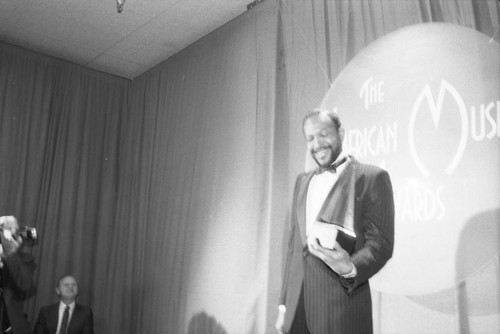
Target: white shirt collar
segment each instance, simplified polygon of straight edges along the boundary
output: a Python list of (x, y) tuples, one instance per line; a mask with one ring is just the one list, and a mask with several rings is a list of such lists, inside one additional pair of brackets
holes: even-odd
[(75, 301), (74, 301), (68, 305), (67, 305), (61, 301), (60, 300), (59, 306), (59, 310), (60, 310), (64, 311), (66, 308), (66, 306), (69, 306), (70, 308), (70, 312), (71, 314), (74, 309), (75, 305)]

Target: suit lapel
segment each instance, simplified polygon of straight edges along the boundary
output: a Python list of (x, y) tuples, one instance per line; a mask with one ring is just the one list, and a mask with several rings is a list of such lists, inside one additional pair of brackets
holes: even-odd
[(49, 329), (53, 328), (54, 332), (54, 334), (57, 330), (58, 321), (59, 315), (59, 303), (55, 304), (53, 304), (49, 311), (49, 313), (47, 317), (47, 326)]
[(336, 224), (338, 225), (352, 228), (353, 223), (345, 220), (352, 219), (354, 189), (356, 162), (351, 156), (351, 161), (347, 161), (348, 164), (330, 191), (318, 215), (318, 220)]
[(302, 179), (298, 192), (297, 211), (298, 226), (299, 225), (302, 243), (304, 245), (306, 242), (306, 212), (307, 192), (310, 181), (313, 176), (315, 172), (311, 171), (312, 172), (306, 173)]
[(67, 333), (70, 334), (76, 332), (74, 329), (74, 328), (78, 322), (79, 315), (80, 311), (79, 305), (75, 303), (75, 306), (70, 321), (68, 325), (68, 329)]

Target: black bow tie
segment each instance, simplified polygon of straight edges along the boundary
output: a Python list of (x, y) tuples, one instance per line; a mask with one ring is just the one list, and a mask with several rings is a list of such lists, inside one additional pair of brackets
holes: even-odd
[(347, 159), (345, 157), (342, 159), (337, 161), (330, 165), (326, 167), (319, 166), (316, 170), (315, 172), (317, 175), (321, 174), (326, 171), (333, 173), (336, 173), (336, 169), (345, 162), (346, 162)]

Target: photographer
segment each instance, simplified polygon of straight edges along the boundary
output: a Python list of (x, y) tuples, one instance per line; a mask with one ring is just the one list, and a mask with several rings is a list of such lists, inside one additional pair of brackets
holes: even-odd
[(14, 216), (2, 216), (0, 220), (0, 297), (1, 301), (0, 306), (0, 333), (4, 334), (29, 334), (31, 326), (23, 311), (24, 301), (35, 295), (36, 287), (33, 278), (34, 271), (36, 266), (33, 256), (27, 253), (22, 252), (23, 240), (19, 233), (19, 226), (17, 220)]

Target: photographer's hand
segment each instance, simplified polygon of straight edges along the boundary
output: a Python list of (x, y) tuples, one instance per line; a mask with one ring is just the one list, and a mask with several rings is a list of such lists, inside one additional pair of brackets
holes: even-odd
[(10, 232), (11, 231), (5, 230), (4, 229), (3, 233), (0, 233), (0, 237), (1, 243), (0, 248), (0, 256), (4, 257), (16, 252), (20, 247), (22, 243), (22, 240), (20, 236), (16, 237), (18, 238), (14, 238)]

